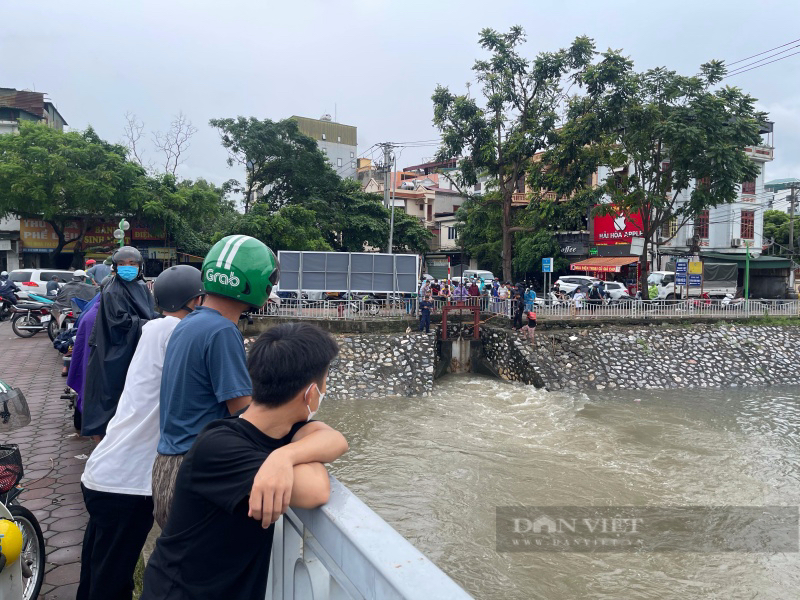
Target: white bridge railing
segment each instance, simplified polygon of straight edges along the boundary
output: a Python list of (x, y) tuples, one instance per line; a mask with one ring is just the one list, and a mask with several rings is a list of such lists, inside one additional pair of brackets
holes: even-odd
[(472, 597), (339, 482), (331, 476), (331, 497), (327, 504), (316, 510), (291, 509), (276, 523), (266, 600), (345, 600), (354, 599), (377, 600), (465, 600)]
[[(637, 300), (592, 302), (588, 300), (563, 299), (552, 301), (537, 300), (532, 307), (539, 320), (597, 319), (601, 318), (622, 319), (673, 319), (690, 317), (731, 318), (772, 316), (777, 317), (800, 317), (800, 300), (740, 300), (729, 301), (695, 299), (673, 300)], [(418, 314), (418, 298), (397, 298), (392, 299), (302, 301), (285, 301), (279, 305), (271, 303), (253, 315), (259, 317), (291, 317), (307, 319), (345, 320), (371, 320), (387, 318), (404, 318), (415, 319)], [(510, 300), (500, 300), (484, 297), (466, 298), (463, 303), (467, 305), (479, 305), (482, 312), (498, 317), (513, 318), (514, 302)], [(433, 303), (432, 315), (440, 314), (443, 306), (457, 304), (458, 301), (435, 299)]]

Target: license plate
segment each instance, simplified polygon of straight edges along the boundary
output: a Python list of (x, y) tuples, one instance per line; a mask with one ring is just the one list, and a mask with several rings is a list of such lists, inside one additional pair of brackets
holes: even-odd
[(44, 323), (48, 322), (51, 320), (51, 316), (49, 315), (43, 315), (40, 319), (41, 322)]

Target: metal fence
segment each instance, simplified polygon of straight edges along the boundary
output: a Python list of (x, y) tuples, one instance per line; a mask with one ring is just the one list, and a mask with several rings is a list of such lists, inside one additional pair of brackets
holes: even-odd
[[(621, 302), (600, 302), (596, 304), (587, 300), (579, 301), (568, 299), (555, 301), (537, 300), (533, 307), (538, 320), (635, 319), (677, 319), (689, 317), (730, 318), (773, 316), (784, 317), (800, 317), (800, 300), (743, 300), (727, 302), (723, 301), (690, 299), (680, 300), (633, 300)], [(346, 320), (364, 320), (390, 318), (416, 318), (418, 314), (418, 298), (398, 298), (384, 299), (350, 300), (283, 300), (280, 305), (272, 303), (252, 314), (261, 317), (291, 317), (307, 319)], [(465, 298), (463, 305), (480, 305), (482, 312), (495, 317), (513, 318), (513, 301), (483, 297)], [(433, 305), (432, 314), (440, 314), (443, 306), (457, 304), (458, 300), (432, 300)]]

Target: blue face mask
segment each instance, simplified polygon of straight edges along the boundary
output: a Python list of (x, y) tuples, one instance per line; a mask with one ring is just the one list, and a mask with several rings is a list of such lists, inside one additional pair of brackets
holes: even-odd
[(136, 266), (118, 266), (117, 269), (117, 273), (119, 277), (126, 281), (133, 281), (138, 275), (140, 269)]

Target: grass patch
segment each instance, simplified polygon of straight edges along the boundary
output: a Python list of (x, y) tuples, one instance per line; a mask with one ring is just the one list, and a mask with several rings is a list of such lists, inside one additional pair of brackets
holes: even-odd
[(143, 578), (145, 567), (142, 555), (140, 555), (139, 559), (136, 566), (134, 574), (134, 585), (133, 600), (138, 600), (141, 596), (143, 584)]

